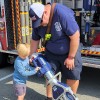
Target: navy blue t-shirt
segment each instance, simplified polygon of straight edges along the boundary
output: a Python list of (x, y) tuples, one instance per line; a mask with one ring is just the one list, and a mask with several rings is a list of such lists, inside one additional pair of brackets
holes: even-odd
[[(77, 22), (75, 21), (74, 12), (69, 8), (61, 4), (56, 4), (54, 11), (54, 14), (52, 20), (51, 31), (50, 29), (51, 37), (49, 41), (48, 41), (46, 45), (46, 49), (55, 54), (65, 54), (69, 52), (69, 48), (70, 42), (69, 36), (73, 35), (78, 29), (79, 31), (79, 28)], [(34, 40), (38, 40), (44, 37), (47, 29), (47, 27), (45, 27), (41, 26), (35, 29), (33, 29), (32, 38)]]

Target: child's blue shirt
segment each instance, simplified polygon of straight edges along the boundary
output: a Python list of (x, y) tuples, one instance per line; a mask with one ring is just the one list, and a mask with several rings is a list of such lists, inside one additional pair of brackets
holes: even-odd
[(29, 61), (28, 56), (26, 59), (22, 59), (18, 56), (15, 61), (14, 66), (14, 70), (15, 68), (13, 76), (13, 80), (15, 84), (26, 84), (26, 81), (29, 75), (30, 76), (36, 74), (36, 72), (33, 67), (29, 66)]

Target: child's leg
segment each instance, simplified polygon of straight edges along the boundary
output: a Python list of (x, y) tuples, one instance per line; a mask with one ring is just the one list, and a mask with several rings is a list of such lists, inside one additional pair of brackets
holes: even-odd
[(26, 93), (26, 84), (14, 84), (15, 89), (15, 93), (18, 98), (16, 99), (19, 100), (24, 100), (24, 97)]
[(24, 98), (25, 94), (24, 94), (20, 96), (19, 95), (17, 100), (24, 100)]

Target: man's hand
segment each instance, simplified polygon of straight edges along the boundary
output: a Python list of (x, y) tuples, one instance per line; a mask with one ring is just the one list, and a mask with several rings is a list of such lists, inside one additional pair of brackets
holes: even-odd
[(74, 59), (72, 59), (66, 58), (64, 64), (66, 67), (67, 68), (70, 70), (73, 70), (74, 66)]
[(35, 57), (30, 57), (29, 62), (30, 65), (33, 66), (35, 65), (33, 64), (32, 61), (34, 58)]

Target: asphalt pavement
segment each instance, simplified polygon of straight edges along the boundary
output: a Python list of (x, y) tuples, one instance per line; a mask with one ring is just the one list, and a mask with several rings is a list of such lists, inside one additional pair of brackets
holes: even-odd
[[(82, 71), (81, 79), (79, 87), (77, 94), (77, 95), (79, 99), (80, 100), (100, 100), (100, 69), (84, 68), (83, 69), (83, 73)], [(14, 94), (12, 81), (13, 67), (14, 66), (11, 66), (7, 67), (0, 69), (0, 100), (17, 100), (15, 95)], [(25, 97), (25, 100), (44, 100), (46, 96), (46, 95), (45, 78), (43, 77), (37, 77), (36, 75), (34, 76), (29, 77), (28, 81), (27, 82), (27, 93)], [(63, 79), (62, 81), (64, 82), (65, 80)]]

